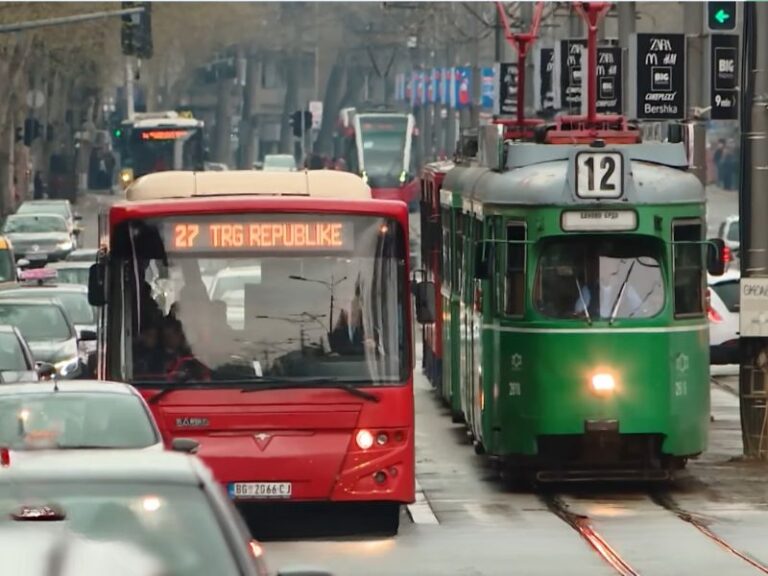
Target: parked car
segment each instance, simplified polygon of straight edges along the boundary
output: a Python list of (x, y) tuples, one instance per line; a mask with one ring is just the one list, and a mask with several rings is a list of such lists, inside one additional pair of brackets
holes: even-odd
[(736, 270), (730, 270), (721, 276), (717, 277), (708, 276), (707, 304), (710, 329), (710, 363), (717, 365), (738, 363), (740, 319), (739, 313), (740, 297), (740, 272)]
[(5, 384), (20, 382), (34, 382), (42, 378), (47, 379), (54, 375), (55, 369), (52, 365), (45, 363), (37, 363), (29, 346), (20, 332), (15, 326), (5, 325), (0, 325), (0, 383)]
[(69, 231), (65, 220), (62, 216), (50, 214), (17, 214), (6, 217), (2, 231), (10, 241), (14, 249), (14, 253), (17, 263), (22, 259), (35, 263), (43, 264), (47, 262), (62, 260), (68, 256), (75, 248), (73, 237)]
[[(66, 313), (62, 304), (54, 300), (44, 299), (10, 298), (0, 300), (0, 324), (16, 326), (28, 343), (36, 361), (55, 365), (57, 377), (64, 379), (74, 379), (80, 377), (86, 369), (85, 359), (80, 355), (77, 331)], [(96, 333), (85, 331), (80, 336), (83, 341), (96, 340)]]
[(737, 256), (740, 248), (740, 234), (739, 215), (731, 215), (722, 222), (719, 228), (718, 237), (723, 240), (728, 248)]
[[(7, 450), (3, 457), (7, 464), (0, 474), (0, 514), (16, 527), (44, 516), (46, 526), (58, 522), (87, 539), (131, 544), (157, 561), (162, 567), (161, 574), (192, 576), (268, 576), (268, 571), (262, 547), (252, 539), (242, 519), (209, 470), (199, 458), (186, 454), (137, 450), (95, 450), (87, 452), (48, 451), (17, 463)], [(331, 576), (318, 570), (279, 571), (277, 576)], [(3, 556), (3, 567), (9, 567), (8, 559)], [(102, 573), (112, 573), (107, 564)]]
[(61, 381), (57, 382), (25, 383), (0, 386), (0, 445), (14, 451), (49, 449), (83, 450), (104, 449), (145, 449), (159, 451), (164, 450), (163, 440), (152, 414), (143, 398), (132, 386), (123, 383), (100, 381)]

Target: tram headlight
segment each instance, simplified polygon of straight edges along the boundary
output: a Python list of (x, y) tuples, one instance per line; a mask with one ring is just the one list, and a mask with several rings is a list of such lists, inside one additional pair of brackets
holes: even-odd
[(609, 373), (601, 372), (599, 373), (595, 373), (591, 378), (591, 387), (594, 392), (598, 394), (610, 394), (615, 390), (616, 384), (614, 376)]
[(374, 438), (371, 432), (367, 430), (359, 430), (356, 436), (356, 442), (360, 449), (366, 450), (372, 447), (374, 442)]

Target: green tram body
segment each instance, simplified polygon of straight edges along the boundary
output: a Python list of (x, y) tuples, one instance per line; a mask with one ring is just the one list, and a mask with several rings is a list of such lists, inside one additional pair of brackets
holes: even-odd
[[(601, 477), (665, 477), (707, 448), (710, 407), (708, 325), (705, 310), (705, 192), (699, 180), (688, 172), (684, 145), (652, 143), (594, 148), (584, 146), (509, 144), (504, 172), (476, 166), (459, 166), (446, 174), (440, 195), (443, 235), (443, 378), (439, 391), (455, 413), (462, 413), (479, 453), (486, 453), (510, 474), (534, 473), (541, 481)], [(656, 268), (639, 258), (641, 275), (657, 278), (648, 294), (655, 294), (655, 307), (639, 301), (646, 314), (633, 318), (634, 311), (614, 318), (552, 315), (545, 291), (569, 291), (568, 267), (560, 283), (558, 266), (549, 267), (548, 254), (589, 249), (590, 241), (632, 254), (634, 244), (656, 257)], [(613, 200), (580, 199), (575, 191), (576, 154), (585, 150), (620, 153), (623, 159), (623, 197)], [(622, 231), (563, 231), (563, 212), (592, 213), (636, 213), (636, 228)], [(608, 393), (594, 391), (591, 379), (606, 372), (614, 378), (615, 389)], [(573, 284), (574, 299), (580, 299), (578, 284)]]

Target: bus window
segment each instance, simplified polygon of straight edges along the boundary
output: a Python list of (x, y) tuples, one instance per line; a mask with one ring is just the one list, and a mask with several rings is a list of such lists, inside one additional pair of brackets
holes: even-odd
[(703, 285), (704, 280), (703, 269), (702, 228), (700, 221), (673, 221), (673, 262), (674, 284), (674, 310), (675, 316), (704, 315)]
[(512, 223), (507, 225), (507, 259), (504, 279), (505, 287), (505, 305), (504, 310), (507, 315), (514, 316), (520, 316), (524, 315), (525, 299), (525, 278), (526, 256), (526, 228), (524, 223)]

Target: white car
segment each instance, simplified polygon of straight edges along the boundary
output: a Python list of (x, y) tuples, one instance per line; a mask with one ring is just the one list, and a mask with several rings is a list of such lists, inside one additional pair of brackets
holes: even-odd
[(231, 328), (240, 330), (244, 329), (245, 296), (247, 284), (261, 284), (262, 278), (262, 270), (260, 266), (249, 266), (247, 267), (239, 267), (227, 268), (218, 272), (212, 281), (209, 290), (209, 296), (212, 301), (220, 301), (226, 303), (227, 313), (227, 322)]
[(269, 171), (292, 172), (297, 170), (295, 158), (291, 155), (287, 154), (269, 154), (265, 156), (262, 169), (264, 171)]
[(30, 451), (49, 450), (138, 449), (163, 452), (164, 446), (160, 432), (147, 404), (135, 388), (123, 383), (87, 380), (53, 381), (5, 385), (0, 387), (0, 445), (13, 451), (17, 459), (26, 460)]
[(711, 364), (738, 364), (739, 336), (739, 324), (740, 274), (739, 270), (729, 270), (724, 274), (718, 277), (708, 276), (707, 306), (710, 329), (710, 358)]

